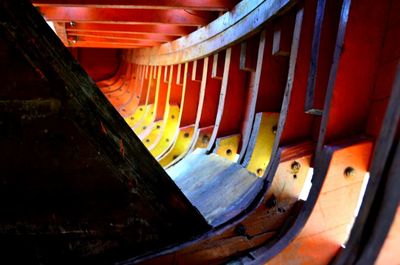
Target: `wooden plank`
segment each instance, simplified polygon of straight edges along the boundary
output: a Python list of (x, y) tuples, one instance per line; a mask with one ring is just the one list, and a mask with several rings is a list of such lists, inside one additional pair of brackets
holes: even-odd
[[(304, 107), (305, 112), (310, 114), (321, 115), (323, 107), (325, 94), (328, 81), (330, 68), (332, 64), (335, 40), (337, 35), (341, 5), (342, 5), (342, 1), (330, 1), (320, 0), (317, 4), (317, 13), (315, 19), (310, 68), (307, 85), (307, 95)], [(325, 10), (329, 10), (329, 12), (325, 12)]]
[(369, 194), (363, 200), (358, 217), (355, 222), (354, 226), (358, 229), (352, 229), (347, 248), (341, 251), (335, 261), (335, 264), (339, 264), (343, 261), (354, 261), (356, 257), (355, 256), (358, 251), (360, 241), (368, 219), (369, 212), (374, 202), (377, 191), (385, 169), (385, 165), (391, 151), (393, 142), (394, 144), (397, 127), (393, 124), (399, 124), (400, 118), (400, 111), (398, 107), (398, 103), (400, 99), (400, 65), (397, 69), (396, 79), (393, 84), (392, 94), (389, 102), (379, 136), (376, 143), (372, 162), (370, 168), (370, 173), (371, 175), (369, 183), (366, 190), (366, 194)]
[[(136, 255), (164, 246), (182, 242), (207, 230), (208, 225), (153, 158), (147, 152), (144, 146), (125, 123), (122, 118), (55, 35), (32, 5), (26, 1), (7, 1), (0, 1), (0, 25), (2, 54), (3, 75), (7, 76), (12, 71), (19, 69), (5, 81), (6, 86), (14, 84), (15, 90), (1, 90), (5, 98), (25, 95), (29, 98), (45, 98), (49, 95), (54, 95), (62, 101), (62, 113), (58, 117), (42, 121), (35, 120), (15, 126), (11, 123), (1, 125), (7, 128), (7, 134), (1, 136), (2, 150), (7, 150), (7, 156), (2, 155), (1, 166), (5, 182), (1, 182), (1, 208), (7, 219), (2, 220), (2, 234), (9, 236), (8, 245), (1, 248), (6, 252), (3, 260), (38, 260), (56, 263), (62, 259), (67, 262), (76, 263), (87, 261), (113, 263), (124, 257)], [(23, 244), (27, 252), (23, 255), (15, 255)], [(43, 254), (34, 257), (35, 249)], [(29, 86), (21, 84), (29, 80)], [(8, 135), (19, 136), (14, 139)]]
[[(183, 245), (161, 251), (157, 253), (129, 260), (122, 264), (164, 264), (173, 260), (179, 264), (216, 264), (229, 261), (232, 254), (238, 255), (258, 246), (263, 242), (268, 241), (278, 234), (279, 229), (285, 224), (284, 220), (296, 213), (296, 203), (301, 192), (308, 170), (314, 145), (309, 142), (282, 148), (275, 160), (275, 167), (271, 174), (275, 175), (274, 182), (266, 195), (266, 186), (260, 183), (260, 178), (253, 177), (259, 182), (257, 186), (262, 194), (260, 200), (247, 209), (249, 214), (242, 215), (232, 221), (228, 226), (220, 227), (201, 238), (196, 239)], [(168, 169), (169, 172), (187, 193), (201, 194), (200, 190), (203, 186), (212, 185), (215, 189), (222, 188), (216, 185), (211, 180), (216, 177), (211, 174), (203, 173), (204, 170), (212, 172), (216, 175), (224, 172), (223, 168), (229, 166), (229, 161), (215, 155), (211, 157), (204, 154), (205, 150), (198, 150), (184, 158), (188, 163), (180, 163)], [(295, 179), (291, 173), (291, 164), (296, 160), (302, 164)], [(223, 192), (215, 192), (223, 197), (216, 199), (214, 203), (224, 203), (225, 196)], [(203, 181), (196, 185), (192, 178), (200, 178), (199, 173), (203, 175)], [(244, 203), (248, 198), (253, 196), (251, 192), (245, 196), (240, 197), (243, 201), (237, 204)], [(212, 165), (203, 168), (200, 160), (207, 161)], [(185, 177), (186, 173), (192, 171), (197, 173), (188, 178)], [(241, 190), (244, 188), (239, 185), (235, 185)], [(201, 170), (192, 169), (199, 166)], [(227, 196), (234, 196), (233, 194)]]
[(239, 134), (233, 134), (235, 135), (230, 135), (223, 137), (217, 138), (215, 143), (215, 147), (213, 151), (215, 153), (222, 157), (223, 157), (236, 163), (238, 156), (237, 154), (238, 152), (241, 139), (241, 135)]
[(244, 160), (242, 164), (245, 167), (251, 172), (261, 177), (263, 176), (266, 169), (270, 161), (272, 153), (275, 137), (279, 115), (278, 113), (258, 113), (255, 117), (252, 133), (249, 142)]
[(183, 10), (146, 10), (107, 8), (100, 10), (88, 7), (53, 7), (45, 6), (39, 8), (41, 12), (48, 21), (63, 22), (68, 22), (73, 21), (77, 23), (96, 23), (119, 24), (167, 24), (187, 26), (203, 26), (208, 24), (213, 18), (206, 13), (204, 15), (198, 14), (194, 15)]
[(137, 50), (132, 56), (131, 61), (140, 64), (155, 64), (160, 65), (181, 63), (203, 58), (228, 47), (252, 33), (259, 28), (277, 14), (293, 5), (295, 1), (277, 1), (279, 2), (256, 0), (258, 1), (248, 0), (243, 0), (232, 11), (225, 14), (214, 20), (207, 26), (196, 31), (184, 38), (154, 48)]
[(129, 24), (115, 24), (93, 23), (77, 23), (72, 26), (67, 23), (66, 26), (66, 30), (68, 34), (71, 33), (88, 32), (97, 33), (104, 34), (102, 33), (127, 34), (158, 34), (170, 36), (184, 36), (192, 32), (197, 29), (197, 27), (181, 26), (174, 25), (168, 24), (139, 24), (135, 25)]
[(170, 150), (161, 157), (158, 161), (163, 168), (167, 168), (174, 164), (178, 161), (182, 159), (187, 153), (190, 147), (191, 142), (194, 134), (194, 125), (190, 125), (188, 126), (179, 128), (178, 131), (179, 130), (178, 134)]
[[(246, 97), (247, 89), (246, 85), (247, 79), (247, 73), (239, 69), (240, 51), (240, 44), (226, 50), (225, 61), (223, 78), (221, 86), (217, 116), (216, 115), (214, 130), (208, 147), (208, 151), (212, 151), (214, 142), (217, 138), (237, 133), (241, 133), (242, 120), (244, 115), (243, 112), (245, 104), (242, 99)], [(239, 151), (241, 145), (239, 143)]]
[(32, 2), (34, 6), (42, 7), (43, 6), (75, 7), (84, 6), (96, 8), (108, 8), (141, 9), (162, 9), (160, 10), (173, 9), (199, 10), (208, 11), (226, 11), (232, 8), (236, 1), (226, 0), (200, 0), (202, 1), (194, 0), (159, 0), (155, 1), (139, 0), (91, 0), (59, 0), (55, 1), (51, 0), (33, 0)]

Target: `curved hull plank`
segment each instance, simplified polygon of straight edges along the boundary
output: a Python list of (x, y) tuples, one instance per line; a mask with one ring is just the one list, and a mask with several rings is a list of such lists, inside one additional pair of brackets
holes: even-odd
[[(3, 151), (1, 159), (0, 201), (3, 215), (0, 219), (0, 248), (4, 251), (4, 262), (48, 264), (321, 264), (394, 264), (398, 241), (400, 138), (400, 1), (322, 0), (163, 1), (91, 0), (33, 0), (34, 9), (28, 1), (3, 0), (0, 4), (0, 63), (4, 66), (0, 75), (4, 85), (0, 90), (0, 146)], [(86, 66), (96, 82), (92, 81), (67, 50), (63, 44), (85, 65), (81, 52), (87, 57), (84, 47), (96, 48), (89, 53), (100, 55)], [(48, 28), (43, 17), (59, 37)]]

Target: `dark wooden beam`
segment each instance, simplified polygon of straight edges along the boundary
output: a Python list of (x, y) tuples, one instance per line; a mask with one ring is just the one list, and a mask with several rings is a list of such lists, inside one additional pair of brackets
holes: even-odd
[[(29, 1), (0, 1), (0, 43), (2, 50), (0, 61), (4, 70), (12, 67), (18, 71), (3, 71), (2, 100), (18, 98), (35, 99), (46, 99), (53, 98), (61, 102), (60, 113), (39, 119), (31, 118), (21, 123), (19, 113), (10, 113), (6, 123), (1, 122), (0, 145), (3, 151), (0, 161), (2, 180), (0, 184), (0, 204), (2, 211), (0, 222), (0, 245), (6, 256), (14, 260), (29, 259), (23, 263), (39, 262), (52, 263), (86, 264), (113, 263), (119, 260), (170, 245), (182, 243), (205, 232), (209, 227), (204, 219), (185, 197), (90, 78), (48, 26)], [(5, 102), (3, 108), (16, 107), (27, 102)], [(32, 102), (36, 106), (53, 107), (54, 103), (39, 104)], [(9, 254), (9, 250), (25, 254), (21, 256)], [(20, 76), (28, 76), (34, 81), (28, 82)], [(32, 257), (23, 257), (32, 253)], [(2, 261), (7, 263), (2, 254)]]

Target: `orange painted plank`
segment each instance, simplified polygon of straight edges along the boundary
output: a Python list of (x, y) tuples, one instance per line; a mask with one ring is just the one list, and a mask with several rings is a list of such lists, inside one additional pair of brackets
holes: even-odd
[(68, 22), (66, 25), (66, 29), (68, 33), (73, 32), (78, 32), (82, 31), (87, 32), (115, 33), (133, 34), (142, 33), (150, 33), (166, 35), (177, 36), (182, 36), (187, 35), (197, 29), (197, 27), (191, 26), (182, 26), (167, 24), (138, 24), (134, 25), (128, 24), (115, 24), (93, 23), (88, 23), (78, 23), (71, 25)]
[(87, 6), (99, 8), (108, 8), (112, 7), (117, 8), (142, 9), (176, 9), (197, 10), (220, 11), (226, 11), (232, 8), (238, 1), (226, 0), (158, 0), (154, 1), (144, 0), (33, 0), (32, 3), (36, 6), (67, 6), (71, 7), (78, 6)]
[(205, 26), (214, 18), (207, 13), (203, 14), (192, 14), (183, 10), (148, 10), (126, 9), (122, 9), (112, 8), (102, 9), (82, 7), (41, 7), (40, 11), (46, 19), (51, 21), (80, 22), (120, 23), (125, 24), (169, 24), (195, 26)]
[(68, 36), (72, 36), (85, 37), (100, 37), (105, 39), (114, 40), (127, 40), (131, 41), (140, 40), (146, 40), (158, 42), (167, 42), (175, 40), (177, 37), (159, 34), (154, 34), (150, 33), (146, 34), (133, 34), (121, 33), (99, 32), (95, 32), (77, 31), (73, 31), (68, 33)]

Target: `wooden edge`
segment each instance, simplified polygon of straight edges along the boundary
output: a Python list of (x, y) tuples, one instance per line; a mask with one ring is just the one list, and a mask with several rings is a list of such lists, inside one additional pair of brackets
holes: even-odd
[(314, 102), (316, 81), (318, 65), (319, 51), (320, 47), (322, 26), (324, 19), (324, 15), (326, 0), (318, 0), (314, 27), (313, 34), (311, 54), (310, 63), (310, 68), (307, 82), (306, 95), (304, 110), (307, 113), (317, 115), (322, 115), (322, 110), (314, 109)]
[(208, 25), (192, 33), (185, 37), (163, 45), (156, 47), (144, 49), (136, 49), (133, 53), (132, 57), (127, 59), (138, 64), (165, 65), (181, 63), (191, 61), (208, 56), (220, 50), (222, 50), (245, 38), (261, 28), (266, 22), (291, 8), (297, 1), (283, 0), (279, 1), (243, 0), (231, 11), (226, 13), (215, 20)]
[(300, 202), (297, 215), (288, 219), (286, 225), (278, 237), (273, 240), (266, 242), (266, 244), (250, 252), (251, 259), (247, 256), (241, 258), (240, 260), (248, 264), (259, 264), (268, 262), (271, 259), (276, 256), (292, 242), (299, 234), (303, 228), (311, 214), (316, 203), (323, 185), (333, 154), (337, 151), (345, 149), (356, 145), (368, 143), (364, 138), (355, 139), (349, 140), (339, 143), (336, 145), (326, 145), (323, 150), (317, 151), (315, 159), (314, 172), (312, 178), (312, 186), (306, 202)]
[(394, 81), (390, 98), (385, 115), (379, 136), (376, 142), (372, 161), (370, 169), (370, 180), (365, 193), (368, 194), (363, 200), (358, 217), (357, 216), (354, 226), (358, 229), (353, 229), (347, 243), (347, 247), (339, 253), (333, 264), (343, 264), (343, 262), (347, 262), (351, 259), (355, 259), (354, 253), (356, 253), (362, 236), (363, 230), (368, 218), (369, 212), (374, 202), (375, 196), (385, 168), (386, 161), (389, 156), (393, 141), (394, 141), (397, 127), (392, 125), (399, 123), (400, 117), (400, 109), (398, 105), (400, 101), (400, 64), (399, 62), (396, 72), (396, 76)]
[(380, 203), (379, 207), (375, 207), (375, 210), (370, 212), (369, 220), (374, 219), (373, 226), (371, 230), (371, 223), (368, 227), (368, 232), (362, 237), (365, 238), (368, 236), (368, 240), (360, 253), (356, 264), (374, 264), (374, 263), (382, 249), (384, 243), (390, 230), (398, 209), (400, 200), (400, 193), (397, 188), (400, 187), (400, 171), (397, 169), (400, 164), (400, 145), (398, 145), (396, 153), (391, 165), (383, 190), (380, 191), (380, 196), (383, 196)]

